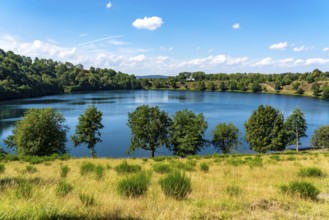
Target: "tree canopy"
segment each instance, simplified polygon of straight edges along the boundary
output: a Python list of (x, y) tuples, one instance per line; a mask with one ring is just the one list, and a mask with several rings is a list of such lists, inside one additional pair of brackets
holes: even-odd
[(315, 148), (320, 149), (329, 148), (329, 125), (324, 125), (326, 126), (322, 126), (315, 130), (313, 135), (312, 138), (312, 147)]
[(88, 148), (91, 152), (91, 155), (94, 159), (96, 156), (95, 146), (97, 143), (102, 141), (100, 137), (101, 137), (100, 129), (104, 127), (102, 123), (101, 124), (102, 118), (102, 112), (97, 110), (96, 106), (91, 105), (86, 108), (85, 113), (80, 115), (78, 124), (77, 124), (75, 132), (75, 135), (72, 136), (72, 140), (74, 144), (75, 148), (76, 147), (82, 144), (87, 144)]
[(172, 119), (172, 123), (169, 129), (170, 139), (170, 144), (169, 149), (173, 151), (174, 155), (184, 157), (188, 155), (193, 155), (200, 151), (207, 141), (204, 138), (204, 133), (208, 126), (206, 122), (202, 113), (196, 115), (193, 111), (185, 109), (185, 110), (176, 112)]
[(239, 143), (239, 128), (235, 127), (233, 123), (227, 123), (229, 124), (223, 123), (219, 123), (213, 131), (212, 134), (213, 137), (212, 142), (215, 148), (222, 151), (224, 154), (229, 153), (233, 147), (237, 147)]
[(252, 114), (250, 118), (245, 123), (245, 128), (246, 132), (245, 137), (246, 141), (250, 144), (250, 148), (255, 151), (261, 153), (266, 153), (267, 151), (276, 150), (280, 151), (285, 149), (286, 143), (286, 133), (284, 127), (284, 119), (283, 115), (280, 111), (275, 109), (271, 106), (266, 106), (260, 105)]
[(32, 108), (27, 110), (24, 115), (22, 120), (16, 122), (16, 127), (12, 130), (13, 134), (8, 137), (5, 142), (8, 147), (15, 147), (17, 154), (22, 156), (26, 155), (30, 155), (43, 156), (50, 155), (54, 153), (62, 154), (66, 152), (65, 143), (67, 141), (66, 134), (69, 128), (65, 124), (65, 120), (62, 114), (57, 112), (51, 108), (37, 109)]
[(304, 115), (302, 111), (298, 108), (295, 108), (293, 112), (287, 119), (285, 123), (285, 129), (287, 133), (287, 140), (288, 144), (292, 144), (296, 145), (296, 150), (298, 153), (298, 149), (300, 142), (300, 138), (305, 137), (307, 137), (306, 133), (307, 127), (307, 123), (304, 117)]
[(171, 121), (167, 113), (160, 110), (158, 106), (152, 107), (147, 106), (149, 105), (143, 105), (136, 108), (134, 112), (128, 114), (128, 126), (130, 127), (132, 135), (131, 140), (131, 144), (128, 152), (133, 152), (137, 149), (140, 148), (144, 150), (151, 151), (151, 156), (154, 157), (156, 149), (164, 145), (168, 145), (168, 131)]

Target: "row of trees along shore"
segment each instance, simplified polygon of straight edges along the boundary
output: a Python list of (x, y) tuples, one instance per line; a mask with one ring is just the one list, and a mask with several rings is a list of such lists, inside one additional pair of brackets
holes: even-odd
[(182, 72), (177, 75), (163, 79), (153, 79), (147, 78), (139, 79), (133, 75), (129, 75), (112, 69), (91, 67), (85, 70), (82, 64), (75, 65), (69, 62), (60, 62), (49, 59), (42, 59), (36, 58), (33, 60), (29, 57), (23, 56), (16, 54), (11, 51), (6, 52), (0, 49), (0, 100), (41, 96), (46, 95), (60, 94), (65, 92), (86, 91), (113, 90), (142, 89), (174, 89), (222, 91), (259, 92), (284, 93), (300, 95), (306, 94), (324, 98), (329, 100), (329, 72), (323, 72), (318, 69), (313, 70), (312, 72), (300, 73), (267, 74), (253, 73), (244, 73), (226, 74), (222, 73), (212, 74), (206, 74), (203, 72)]
[[(161, 111), (158, 106), (152, 107), (145, 105), (140, 105), (134, 112), (128, 113), (128, 125), (132, 131), (131, 144), (128, 149), (128, 153), (132, 153), (137, 149), (142, 149), (150, 152), (153, 158), (158, 148), (165, 146), (177, 156), (184, 157), (197, 154), (202, 149), (212, 144), (219, 151), (223, 153), (230, 153), (232, 149), (239, 146), (241, 140), (238, 128), (232, 123), (221, 123), (216, 126), (212, 132), (212, 140), (205, 140), (204, 133), (208, 126), (206, 121), (202, 113), (196, 114), (192, 111), (187, 109), (178, 111), (171, 117), (164, 111)], [(5, 140), (5, 144), (11, 148), (15, 148), (18, 156), (43, 156), (50, 155), (54, 153), (61, 154), (66, 153), (65, 141), (67, 141), (66, 134), (69, 128), (65, 123), (65, 119), (62, 114), (49, 108), (47, 109), (29, 109), (25, 114), (22, 120), (17, 122), (12, 134)], [(275, 109), (271, 106), (266, 106), (260, 105), (257, 109), (253, 111), (250, 117), (245, 123), (245, 140), (249, 143), (250, 149), (260, 153), (265, 153), (271, 151), (281, 151), (285, 149), (287, 145), (292, 144), (296, 145), (297, 152), (301, 138), (306, 136), (307, 123), (301, 110), (296, 108), (290, 116), (285, 120), (283, 115), (279, 110)], [(96, 157), (95, 145), (101, 141), (101, 134), (100, 130), (104, 127), (102, 123), (102, 112), (97, 110), (95, 106), (91, 105), (81, 114), (74, 134), (71, 138), (75, 147), (85, 143), (90, 150), (92, 157)], [(319, 127), (314, 133), (312, 139), (312, 148), (329, 148), (329, 125)]]

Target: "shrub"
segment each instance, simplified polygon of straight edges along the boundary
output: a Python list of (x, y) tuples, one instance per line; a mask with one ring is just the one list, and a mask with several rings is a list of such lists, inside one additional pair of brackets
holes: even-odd
[(147, 192), (149, 184), (150, 184), (151, 174), (149, 173), (144, 172), (140, 172), (132, 176), (127, 177), (118, 182), (118, 188), (117, 188), (120, 195), (127, 197), (134, 197), (132, 198), (138, 197), (143, 195)]
[(201, 163), (200, 166), (200, 170), (204, 172), (208, 172), (209, 170), (209, 165), (206, 163)]
[(79, 197), (82, 204), (87, 207), (89, 206), (93, 206), (95, 203), (95, 199), (93, 195), (84, 194), (80, 194)]
[(5, 165), (4, 164), (0, 164), (0, 174), (3, 173), (4, 173), (5, 169)]
[(66, 165), (61, 165), (60, 168), (60, 177), (62, 178), (66, 178), (68, 173), (70, 170), (70, 168)]
[(162, 163), (158, 163), (153, 166), (153, 170), (158, 173), (164, 174), (165, 173), (169, 173), (171, 170), (171, 168), (169, 164)]
[(293, 195), (293, 196), (297, 196), (301, 198), (306, 199), (316, 200), (317, 197), (320, 192), (312, 183), (301, 181), (302, 182), (294, 181), (290, 183), (288, 184), (290, 185), (284, 185), (280, 187), (281, 191), (281, 192)]
[(127, 161), (123, 161), (121, 164), (115, 167), (115, 171), (119, 174), (123, 174), (134, 173), (141, 171), (141, 166), (137, 165), (132, 165), (127, 163)]
[(226, 188), (226, 192), (231, 196), (239, 196), (241, 193), (241, 188), (237, 186), (229, 186)]
[(68, 193), (72, 191), (73, 187), (72, 185), (68, 183), (63, 180), (61, 180), (58, 184), (57, 188), (56, 189), (56, 194), (61, 197), (63, 197), (67, 195)]
[(307, 168), (301, 168), (298, 173), (299, 176), (304, 177), (323, 177), (325, 174), (321, 171), (322, 170), (316, 167), (309, 167)]
[(26, 168), (26, 172), (30, 173), (34, 173), (37, 172), (37, 168), (35, 168), (35, 167), (31, 165), (27, 165)]
[(101, 180), (102, 179), (104, 175), (104, 171), (105, 169), (102, 165), (98, 165), (97, 167), (96, 165), (95, 171), (95, 175), (97, 180)]
[(160, 184), (161, 188), (165, 195), (169, 197), (173, 197), (174, 199), (181, 200), (186, 198), (191, 192), (192, 191), (191, 182), (190, 178), (185, 175), (186, 174), (179, 172), (175, 171), (173, 172), (168, 174), (167, 176), (160, 180)]
[(95, 168), (95, 165), (93, 163), (89, 162), (83, 162), (81, 166), (80, 167), (80, 173), (82, 176), (87, 174), (90, 173), (94, 172)]

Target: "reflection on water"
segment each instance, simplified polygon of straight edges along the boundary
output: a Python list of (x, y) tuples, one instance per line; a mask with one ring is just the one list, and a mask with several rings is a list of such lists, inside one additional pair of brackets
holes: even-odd
[[(158, 105), (160, 109), (165, 111), (172, 115), (179, 110), (190, 109), (197, 113), (203, 113), (208, 123), (208, 129), (205, 134), (207, 139), (211, 139), (211, 132), (219, 122), (233, 122), (239, 129), (243, 138), (244, 132), (244, 123), (250, 116), (252, 112), (260, 105), (270, 105), (282, 111), (286, 118), (291, 113), (295, 107), (300, 107), (304, 113), (309, 127), (307, 131), (308, 137), (301, 140), (303, 146), (308, 146), (313, 132), (319, 125), (329, 124), (329, 102), (311, 98), (263, 94), (239, 93), (202, 92), (184, 91), (165, 91), (141, 90), (139, 91), (107, 91), (87, 93), (80, 93), (50, 96), (37, 98), (15, 100), (4, 102), (0, 102), (0, 147), (4, 146), (2, 140), (10, 134), (15, 121), (19, 120), (28, 108), (53, 108), (58, 111), (63, 113), (70, 128), (68, 137), (72, 136), (79, 116), (89, 104), (95, 104), (97, 108), (103, 112), (103, 119), (104, 129), (101, 131), (103, 142), (96, 145), (96, 149), (98, 156), (116, 157), (126, 157), (125, 153), (130, 143), (130, 131), (127, 125), (128, 113), (134, 111), (139, 105), (146, 104), (153, 106)], [(73, 148), (73, 144), (70, 140), (67, 144), (67, 146), (73, 156), (85, 156), (90, 154), (86, 147)], [(240, 152), (250, 152), (247, 143), (242, 141), (243, 144), (236, 150)], [(136, 152), (135, 156), (150, 156), (149, 152), (141, 151)], [(202, 151), (201, 154), (213, 153), (214, 149), (211, 147)], [(171, 154), (165, 149), (159, 149), (158, 151), (166, 155)]]

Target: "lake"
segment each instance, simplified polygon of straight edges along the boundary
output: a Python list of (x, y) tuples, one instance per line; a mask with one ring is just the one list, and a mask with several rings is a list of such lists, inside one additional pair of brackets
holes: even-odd
[[(302, 146), (309, 146), (312, 134), (315, 129), (321, 125), (329, 124), (329, 101), (306, 97), (300, 97), (281, 95), (265, 94), (243, 93), (213, 92), (181, 91), (171, 91), (137, 90), (135, 91), (111, 91), (67, 94), (35, 98), (23, 99), (0, 102), (0, 147), (4, 148), (3, 139), (10, 135), (15, 122), (21, 118), (25, 110), (29, 108), (53, 108), (64, 115), (66, 122), (70, 128), (68, 135), (69, 140), (66, 145), (71, 155), (77, 157), (89, 156), (89, 152), (86, 146), (73, 147), (70, 137), (74, 132), (79, 116), (89, 104), (94, 104), (99, 110), (103, 112), (103, 121), (104, 129), (101, 130), (103, 142), (97, 144), (95, 148), (98, 157), (128, 157), (126, 151), (130, 144), (130, 130), (127, 125), (128, 113), (134, 111), (139, 105), (146, 104), (152, 106), (156, 106), (172, 115), (179, 110), (188, 109), (192, 110), (196, 113), (203, 113), (208, 123), (208, 128), (206, 132), (206, 138), (211, 139), (211, 132), (218, 123), (227, 122), (233, 122), (239, 129), (243, 138), (244, 134), (244, 123), (259, 105), (270, 105), (280, 110), (286, 118), (290, 115), (295, 107), (299, 107), (304, 112), (308, 125), (307, 138), (301, 138)], [(247, 143), (242, 140), (242, 145), (236, 149), (237, 152), (246, 153), (251, 152)], [(140, 150), (135, 152), (132, 156), (139, 157), (146, 157), (150, 156), (150, 152)], [(172, 155), (167, 149), (161, 147), (155, 155)], [(200, 154), (207, 154), (214, 153), (215, 149), (211, 146), (201, 151)]]

